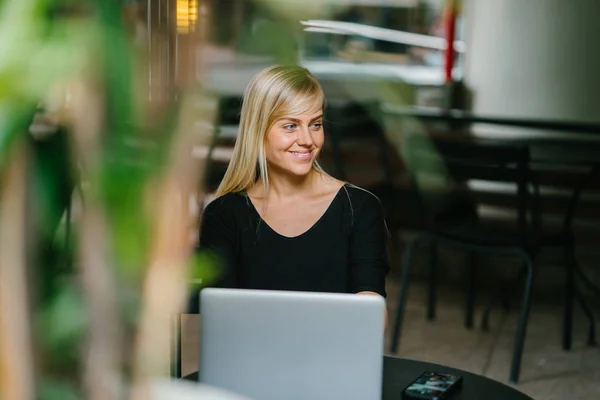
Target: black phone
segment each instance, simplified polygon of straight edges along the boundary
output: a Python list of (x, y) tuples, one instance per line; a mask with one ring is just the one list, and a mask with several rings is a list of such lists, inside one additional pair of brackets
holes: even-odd
[(440, 400), (449, 398), (462, 385), (462, 377), (455, 375), (443, 373), (432, 372), (426, 371), (402, 391), (403, 398), (408, 399)]

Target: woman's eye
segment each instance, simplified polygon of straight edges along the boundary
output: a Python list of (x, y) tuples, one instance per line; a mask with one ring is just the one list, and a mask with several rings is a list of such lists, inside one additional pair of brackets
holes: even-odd
[(317, 130), (321, 128), (322, 127), (322, 123), (320, 122), (316, 122), (318, 123), (315, 123), (312, 125), (313, 129)]
[(295, 129), (296, 128), (296, 124), (287, 124), (283, 126), (284, 129), (288, 131), (291, 131)]

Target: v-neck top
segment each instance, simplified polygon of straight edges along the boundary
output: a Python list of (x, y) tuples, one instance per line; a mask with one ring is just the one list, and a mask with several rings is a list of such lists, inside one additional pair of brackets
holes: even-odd
[[(381, 203), (375, 195), (354, 185), (345, 184), (337, 193), (321, 217), (308, 230), (294, 237), (283, 236), (273, 229), (262, 219), (246, 193), (230, 193), (215, 199), (205, 207), (202, 217), (198, 251), (212, 253), (219, 260), (220, 278), (214, 286), (234, 288), (349, 293), (372, 291), (386, 296), (385, 279), (389, 269), (386, 246), (387, 230)], [(194, 297), (190, 303), (191, 312), (197, 312), (197, 302)]]
[(264, 220), (251, 200), (246, 196), (249, 204), (251, 208), (256, 214), (260, 220), (259, 223), (264, 224), (267, 228), (269, 230), (283, 238), (292, 240), (309, 233), (315, 227), (324, 219), (337, 198), (341, 193), (347, 189), (343, 184), (335, 194), (328, 205), (323, 213), (315, 222), (315, 223), (303, 232), (294, 236), (290, 236), (284, 235), (278, 232), (274, 229)]

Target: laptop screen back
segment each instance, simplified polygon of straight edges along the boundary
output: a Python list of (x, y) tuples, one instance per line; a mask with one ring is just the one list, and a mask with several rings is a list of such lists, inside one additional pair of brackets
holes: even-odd
[(316, 399), (377, 400), (381, 398), (385, 301), (382, 297), (342, 294), (207, 288), (201, 292), (201, 318), (200, 381), (258, 400), (303, 399)]

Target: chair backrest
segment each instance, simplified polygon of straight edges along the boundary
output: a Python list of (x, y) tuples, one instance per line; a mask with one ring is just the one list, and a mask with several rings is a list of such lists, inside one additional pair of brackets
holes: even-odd
[(219, 99), (219, 103), (217, 119), (217, 123), (220, 127), (220, 125), (239, 125), (241, 112), (242, 100), (242, 96), (225, 96)]
[(216, 190), (222, 180), (229, 163), (213, 159), (214, 152), (217, 147), (233, 148), (235, 142), (237, 129), (239, 125), (242, 101), (240, 96), (234, 97), (223, 97), (219, 99), (218, 108), (213, 125), (214, 127), (212, 138), (208, 148), (207, 161), (204, 173), (204, 185), (210, 191)]
[(424, 219), (430, 221), (436, 218), (438, 214), (460, 208), (465, 211), (465, 204), (469, 203), (476, 214), (476, 202), (469, 194), (468, 186), (474, 181), (480, 181), (507, 184), (513, 184), (516, 188), (515, 194), (517, 202), (517, 224), (521, 235), (530, 233), (531, 225), (528, 221), (528, 216), (532, 217), (539, 210), (534, 210), (529, 188), (531, 181), (529, 168), (530, 156), (528, 147), (521, 145), (513, 145), (496, 141), (479, 140), (463, 137), (449, 138), (433, 137), (421, 134), (410, 134), (405, 141), (404, 150), (409, 172), (420, 199)]
[(391, 182), (393, 175), (388, 145), (382, 125), (381, 110), (379, 103), (374, 101), (360, 102), (349, 100), (328, 100), (325, 116), (325, 132), (331, 144), (333, 156), (337, 177), (343, 180), (347, 179), (348, 173), (347, 163), (344, 157), (342, 143), (360, 139), (361, 146), (366, 146), (365, 142), (377, 146), (377, 158), (385, 181)]

